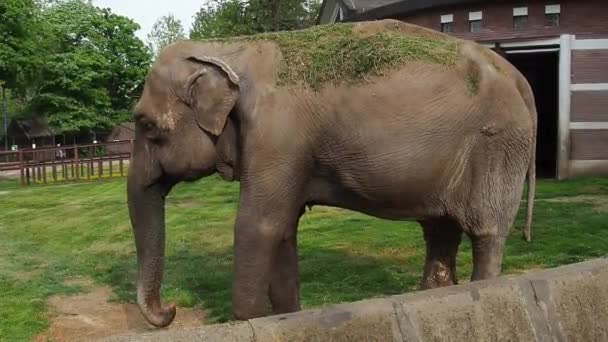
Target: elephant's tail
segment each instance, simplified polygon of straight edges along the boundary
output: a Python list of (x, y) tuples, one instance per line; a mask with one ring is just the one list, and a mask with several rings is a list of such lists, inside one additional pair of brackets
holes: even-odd
[(532, 222), (533, 210), (536, 188), (536, 136), (533, 141), (531, 157), (528, 168), (527, 177), (528, 186), (527, 195), (526, 218), (523, 233), (524, 238), (527, 242), (531, 242), (531, 230)]
[(536, 155), (537, 133), (537, 113), (535, 99), (531, 87), (522, 74), (520, 79), (520, 83), (519, 87), (529, 111), (533, 128), (531, 146), (531, 150), (527, 173), (527, 180), (528, 184), (526, 212), (525, 225), (523, 231), (523, 237), (527, 242), (531, 242), (531, 230), (535, 195), (536, 189)]

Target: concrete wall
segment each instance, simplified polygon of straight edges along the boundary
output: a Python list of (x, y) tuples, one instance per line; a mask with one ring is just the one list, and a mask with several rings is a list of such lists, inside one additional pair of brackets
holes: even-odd
[(128, 335), (109, 338), (104, 341), (286, 341), (290, 342), (305, 341), (576, 341), (608, 341), (608, 259), (601, 259), (517, 277), (504, 277), (489, 281), (478, 282), (445, 288), (333, 306), (291, 314), (267, 317), (243, 322), (209, 326), (176, 332), (160, 332), (138, 335)]

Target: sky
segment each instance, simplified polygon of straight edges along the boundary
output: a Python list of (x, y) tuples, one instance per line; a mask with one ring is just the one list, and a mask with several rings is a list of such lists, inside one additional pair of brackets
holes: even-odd
[(193, 21), (193, 17), (207, 0), (92, 0), (96, 6), (104, 8), (111, 8), (113, 13), (123, 15), (133, 19), (143, 28), (136, 33), (141, 39), (145, 40), (155, 21), (162, 16), (171, 13), (182, 22), (187, 35)]

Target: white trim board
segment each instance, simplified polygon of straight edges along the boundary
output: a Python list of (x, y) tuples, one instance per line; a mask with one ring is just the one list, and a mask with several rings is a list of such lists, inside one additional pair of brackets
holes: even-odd
[(604, 129), (608, 130), (608, 122), (571, 122), (570, 125), (570, 129), (573, 130), (589, 130), (598, 129), (596, 130)]
[(546, 46), (550, 46), (554, 45), (559, 46), (561, 42), (559, 38), (555, 38), (557, 39), (550, 39), (536, 40), (516, 42), (512, 42), (500, 43), (501, 48), (516, 48), (525, 47)]
[(574, 41), (572, 49), (575, 50), (604, 50), (604, 49), (608, 50), (608, 39), (583, 39), (581, 40), (576, 40)]
[(571, 172), (571, 176), (590, 175), (600, 176), (604, 176), (608, 175), (608, 160), (571, 160), (569, 163), (569, 167)]
[(569, 178), (570, 143), (570, 122), (571, 100), (571, 82), (572, 60), (571, 46), (575, 36), (566, 34), (560, 36), (559, 42), (560, 46), (559, 63), (559, 102), (558, 125), (557, 163), (557, 178), (561, 180)]
[(581, 83), (579, 84), (572, 84), (570, 88), (571, 88), (572, 91), (608, 91), (608, 83)]
[(561, 50), (558, 48), (545, 48), (543, 49), (517, 50), (506, 50), (505, 52), (508, 54), (517, 54), (536, 53), (554, 52), (558, 52)]

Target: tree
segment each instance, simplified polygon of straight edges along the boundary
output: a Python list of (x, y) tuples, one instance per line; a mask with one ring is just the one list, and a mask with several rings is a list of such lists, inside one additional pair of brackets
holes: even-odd
[(154, 24), (151, 31), (147, 37), (150, 49), (156, 57), (164, 47), (173, 43), (186, 37), (184, 31), (181, 21), (173, 16), (172, 14), (168, 14), (168, 15), (160, 17)]
[(11, 88), (15, 87), (22, 71), (22, 62), (26, 59), (29, 54), (27, 47), (26, 41), (30, 34), (30, 30), (36, 7), (32, 0), (2, 0), (0, 3), (0, 80), (4, 82), (4, 86)]
[(40, 20), (46, 25), (44, 40), (38, 43), (39, 52), (42, 58), (36, 61), (36, 74), (29, 79), (31, 97), (29, 111), (46, 116), (50, 125), (68, 131), (77, 131), (88, 129), (106, 127), (127, 119), (135, 97), (141, 88), (150, 63), (150, 55), (143, 42), (134, 35), (139, 26), (130, 19), (113, 14), (109, 9), (100, 9), (88, 2), (77, 0), (69, 0), (51, 5), (40, 14)]
[(196, 16), (190, 32), (190, 39), (216, 38), (251, 34), (256, 33), (286, 30), (301, 29), (314, 25), (320, 6), (319, 0), (251, 0), (247, 1), (241, 0), (215, 0), (202, 6)]
[(245, 13), (246, 8), (246, 4), (239, 0), (215, 0), (201, 7), (199, 11), (195, 16), (195, 20), (190, 32), (190, 38), (194, 39), (215, 38), (242, 35), (251, 34), (255, 32)]
[(317, 8), (318, 1), (286, 0), (249, 0), (248, 5), (249, 11), (252, 15), (254, 24), (258, 32), (281, 31), (286, 30), (301, 29), (310, 26), (315, 23), (310, 21), (310, 11)]

